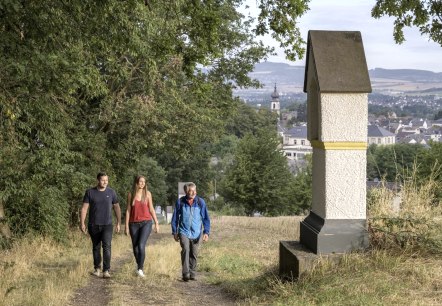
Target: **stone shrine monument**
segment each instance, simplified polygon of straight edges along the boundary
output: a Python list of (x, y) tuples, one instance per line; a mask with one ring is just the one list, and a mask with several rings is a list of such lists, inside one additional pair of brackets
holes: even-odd
[(313, 148), (313, 171), (312, 204), (310, 213), (300, 224), (300, 241), (280, 241), (280, 274), (298, 277), (304, 272), (310, 269), (319, 256), (335, 258), (346, 252), (366, 248), (368, 244), (368, 234), (366, 228), (366, 165), (368, 93), (372, 91), (360, 31), (315, 31), (311, 30), (308, 35), (306, 65), (305, 69), (304, 90), (307, 94), (308, 138)]

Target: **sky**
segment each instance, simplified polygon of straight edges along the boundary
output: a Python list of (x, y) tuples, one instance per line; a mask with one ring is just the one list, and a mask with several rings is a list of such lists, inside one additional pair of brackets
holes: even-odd
[[(302, 38), (307, 41), (308, 30), (331, 30), (360, 31), (362, 36), (368, 68), (403, 69), (414, 69), (427, 70), (435, 72), (442, 72), (442, 47), (422, 36), (416, 28), (405, 28), (404, 32), (406, 41), (400, 45), (395, 43), (393, 37), (393, 18), (385, 17), (378, 19), (371, 17), (371, 9), (375, 4), (375, 0), (341, 0), (337, 1), (325, 0), (312, 0), (309, 4), (310, 10), (298, 20)], [(269, 36), (262, 38), (263, 42), (275, 48), (278, 55), (269, 57), (267, 61), (287, 63), (293, 65), (305, 65), (305, 56), (301, 61), (291, 62), (286, 60), (282, 49), (278, 47), (278, 43)], [(246, 0), (252, 16), (257, 16), (256, 0)]]

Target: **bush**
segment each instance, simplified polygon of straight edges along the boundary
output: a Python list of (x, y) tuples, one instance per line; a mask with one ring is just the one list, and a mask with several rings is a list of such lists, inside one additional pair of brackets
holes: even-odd
[(217, 215), (234, 216), (244, 216), (246, 215), (244, 207), (241, 205), (233, 203), (226, 203), (223, 197), (220, 196), (215, 199), (215, 201), (211, 201), (209, 204), (209, 208), (214, 211), (215, 211)]

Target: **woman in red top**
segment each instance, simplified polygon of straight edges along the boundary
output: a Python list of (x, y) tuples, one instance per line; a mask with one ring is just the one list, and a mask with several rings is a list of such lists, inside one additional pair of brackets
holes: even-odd
[(145, 277), (143, 271), (146, 251), (145, 251), (147, 240), (152, 230), (152, 219), (154, 222), (154, 231), (156, 234), (159, 230), (158, 221), (153, 206), (151, 193), (147, 188), (146, 180), (144, 176), (138, 175), (135, 179), (133, 184), (132, 191), (128, 193), (127, 208), (125, 222), (125, 231), (126, 235), (130, 234), (132, 241), (133, 251), (137, 264), (137, 269), (136, 273), (141, 277)]

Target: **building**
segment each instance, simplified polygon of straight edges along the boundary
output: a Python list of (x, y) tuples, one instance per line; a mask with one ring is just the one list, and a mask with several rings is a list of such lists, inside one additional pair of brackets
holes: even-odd
[(368, 145), (374, 144), (379, 145), (393, 145), (395, 142), (395, 134), (394, 134), (383, 128), (376, 125), (368, 125)]
[(307, 126), (297, 126), (290, 129), (283, 134), (283, 148), (284, 154), (288, 159), (292, 160), (296, 160), (303, 159), (306, 154), (312, 154), (312, 149), (311, 145), (307, 137)]

